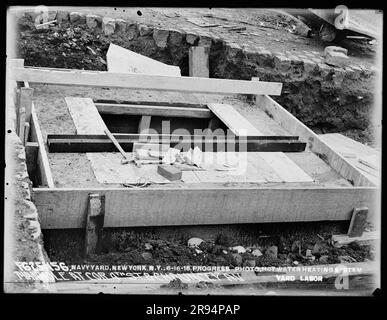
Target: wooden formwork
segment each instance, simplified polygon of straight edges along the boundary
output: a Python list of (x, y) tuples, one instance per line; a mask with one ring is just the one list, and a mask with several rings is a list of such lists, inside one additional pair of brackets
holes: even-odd
[[(73, 70), (30, 68), (15, 65), (9, 74), (11, 80), (25, 83), (23, 87), (28, 87), (28, 82), (68, 85), (81, 85), (101, 87), (117, 87), (230, 94), (256, 94), (256, 107), (262, 109), (283, 128), (289, 135), (296, 136), (308, 143), (308, 150), (316, 154), (341, 176), (351, 182), (353, 186), (337, 187), (276, 185), (235, 187), (222, 187), (204, 184), (191, 188), (166, 188), (161, 185), (152, 189), (102, 188), (55, 188), (47, 157), (46, 146), (41, 134), (34, 107), (32, 106), (30, 142), (37, 142), (39, 147), (37, 163), (39, 186), (33, 189), (33, 199), (38, 209), (43, 229), (85, 228), (90, 194), (97, 194), (104, 197), (104, 227), (219, 224), (340, 220), (350, 220), (354, 208), (367, 207), (371, 214), (379, 209), (377, 201), (379, 187), (343, 157), (332, 149), (313, 132), (272, 99), (268, 95), (280, 95), (281, 84), (264, 82), (181, 77), (154, 76)], [(208, 117), (208, 110), (202, 108), (195, 110), (191, 107), (187, 112), (202, 118)], [(169, 112), (181, 114), (183, 109), (169, 109)], [(108, 110), (109, 105), (99, 104), (98, 109)], [(115, 108), (115, 112), (121, 112), (125, 106), (121, 106), (121, 111)], [(131, 112), (140, 112), (134, 107)]]

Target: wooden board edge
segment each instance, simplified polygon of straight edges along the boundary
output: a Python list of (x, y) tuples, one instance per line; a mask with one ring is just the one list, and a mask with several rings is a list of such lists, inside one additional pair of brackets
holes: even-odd
[(346, 179), (352, 182), (354, 186), (375, 186), (375, 184), (371, 181), (343, 157), (334, 151), (330, 146), (320, 139), (318, 135), (315, 133), (279, 104), (267, 95), (258, 95), (256, 101), (257, 106), (261, 108), (275, 121), (282, 127), (290, 133), (288, 134), (296, 135), (308, 142), (309, 148), (310, 150), (324, 160), (337, 172)]
[(12, 78), (17, 81), (26, 81), (40, 83), (46, 83), (64, 85), (128, 88), (150, 90), (206, 93), (229, 94), (259, 94), (280, 95), (282, 90), (282, 83), (276, 82), (268, 82), (260, 81), (255, 82), (243, 80), (209, 78), (187, 77), (156, 76), (140, 74), (113, 73), (104, 71), (67, 70), (69, 71), (50, 69), (39, 69), (31, 67), (14, 67), (12, 74)]
[[(38, 119), (35, 108), (34, 103), (32, 103), (31, 114), (31, 120), (30, 118), (31, 124), (30, 133), (32, 142), (38, 142), (39, 145), (39, 149), (37, 161), (37, 168), (39, 168), (41, 181), (43, 185), (47, 185), (50, 188), (54, 188), (55, 184), (53, 179), (45, 146)], [(28, 82), (24, 82), (25, 87), (29, 88)]]

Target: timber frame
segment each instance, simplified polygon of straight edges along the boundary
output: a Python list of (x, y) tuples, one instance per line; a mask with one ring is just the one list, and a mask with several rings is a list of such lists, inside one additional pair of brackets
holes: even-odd
[[(256, 94), (256, 105), (264, 111), (292, 136), (297, 136), (308, 143), (309, 150), (318, 155), (332, 168), (344, 178), (352, 182), (352, 187), (292, 187), (270, 186), (246, 188), (234, 187), (207, 187), (191, 189), (158, 187), (150, 189), (124, 188), (55, 188), (49, 165), (46, 148), (40, 129), (34, 105), (32, 104), (29, 139), (27, 143), (33, 142), (38, 144), (37, 161), (37, 171), (39, 187), (33, 188), (32, 196), (38, 210), (42, 229), (85, 228), (86, 223), (89, 195), (94, 194), (104, 198), (104, 227), (220, 224), (337, 220), (351, 220), (354, 208), (367, 207), (370, 213), (378, 211), (378, 188), (343, 157), (335, 152), (312, 131), (272, 99), (268, 95), (280, 95), (281, 84), (264, 82), (198, 78), (115, 74), (110, 72), (101, 72), (23, 67), (23, 60), (11, 60), (10, 64), (8, 82), (18, 82), (20, 87), (29, 87), (28, 82), (70, 85), (81, 85), (103, 87), (118, 87), (232, 94)], [(206, 110), (192, 108), (191, 112), (200, 117), (209, 117)], [(99, 110), (108, 108), (108, 104), (98, 103)]]

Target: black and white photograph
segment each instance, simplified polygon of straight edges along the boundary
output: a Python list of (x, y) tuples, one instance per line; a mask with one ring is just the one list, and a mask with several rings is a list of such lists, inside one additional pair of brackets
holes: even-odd
[[(374, 296), (381, 288), (381, 200), (383, 10), (340, 6), (321, 9), (315, 8), (139, 7), (15, 5), (6, 8), (5, 138), (3, 290), (5, 294), (81, 295), (208, 296)], [(154, 304), (150, 300), (142, 314), (154, 316), (163, 315), (178, 318), (184, 315), (237, 316), (242, 307), (236, 303), (195, 305), (185, 308)]]

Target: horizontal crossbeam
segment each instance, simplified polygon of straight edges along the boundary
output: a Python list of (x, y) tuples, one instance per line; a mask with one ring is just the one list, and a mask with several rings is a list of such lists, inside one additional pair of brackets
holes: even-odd
[[(237, 151), (260, 152), (301, 152), (305, 150), (306, 143), (299, 141), (297, 136), (266, 136), (234, 137), (228, 140), (227, 137), (183, 135), (131, 134), (114, 134), (114, 136), (126, 152), (131, 152), (133, 147), (133, 143), (137, 142), (164, 143), (168, 144), (172, 147), (178, 147), (184, 151), (197, 146), (203, 151)], [(113, 152), (117, 150), (114, 145), (108, 137), (103, 135), (48, 135), (47, 140), (48, 148), (50, 152), (76, 153), (89, 152)]]

